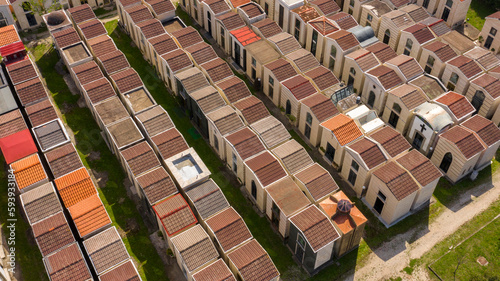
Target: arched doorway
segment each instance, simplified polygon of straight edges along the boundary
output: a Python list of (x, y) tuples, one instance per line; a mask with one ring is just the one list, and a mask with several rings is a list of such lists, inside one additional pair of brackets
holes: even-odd
[(256, 199), (257, 193), (257, 188), (254, 180), (252, 180), (251, 183), (251, 194), (254, 199)]
[(376, 97), (374, 92), (372, 91), (370, 91), (368, 99), (368, 103), (367, 101), (369, 107), (373, 108), (375, 100)]
[(286, 105), (285, 113), (288, 115), (289, 114), (291, 114), (291, 104), (289, 100), (287, 100)]
[(444, 156), (442, 160), (440, 165), (440, 169), (445, 173), (447, 173), (449, 168), (451, 165), (453, 158), (452, 160), (452, 156), (451, 152), (447, 152)]
[(476, 92), (471, 101), (471, 103), (476, 110), (476, 114), (479, 111), (485, 99), (485, 96), (483, 92), (481, 91), (476, 91)]
[(391, 30), (387, 29), (384, 34), (383, 41), (383, 43), (388, 44), (390, 40), (390, 35), (391, 37), (390, 31)]

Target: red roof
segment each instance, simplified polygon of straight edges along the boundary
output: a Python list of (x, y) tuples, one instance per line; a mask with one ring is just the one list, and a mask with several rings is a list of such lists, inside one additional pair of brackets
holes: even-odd
[(261, 38), (254, 33), (249, 27), (246, 26), (241, 28), (231, 31), (231, 34), (244, 46), (260, 40)]
[(25, 50), (24, 45), (21, 41), (20, 41), (1, 47), (0, 48), (0, 55), (4, 57), (10, 55), (17, 53)]
[(0, 146), (3, 155), (7, 164), (10, 164), (27, 156), (37, 152), (38, 151), (32, 137), (29, 129), (26, 129), (16, 133), (0, 139)]

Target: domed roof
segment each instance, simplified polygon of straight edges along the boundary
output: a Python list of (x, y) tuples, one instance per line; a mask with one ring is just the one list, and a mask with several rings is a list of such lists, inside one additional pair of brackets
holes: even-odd
[(55, 12), (48, 15), (47, 19), (47, 23), (52, 26), (61, 24), (62, 23), (66, 20), (65, 19), (64, 15), (58, 12)]
[(348, 200), (342, 199), (337, 203), (337, 209), (339, 212), (348, 213), (349, 213), (352, 208), (352, 204)]

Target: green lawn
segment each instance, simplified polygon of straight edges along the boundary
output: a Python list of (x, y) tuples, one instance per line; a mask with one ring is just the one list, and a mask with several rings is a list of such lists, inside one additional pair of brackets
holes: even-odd
[[(114, 225), (126, 233), (123, 240), (131, 256), (141, 264), (138, 268), (143, 280), (165, 280), (166, 276), (163, 264), (150, 240), (148, 231), (133, 201), (128, 198), (123, 182), (125, 175), (118, 161), (108, 148), (100, 133), (100, 129), (94, 120), (89, 109), (78, 107), (77, 102), (80, 96), (71, 94), (61, 75), (55, 72), (54, 67), (59, 60), (56, 50), (50, 45), (38, 45), (32, 52), (50, 91), (58, 108), (62, 110), (64, 122), (73, 130), (76, 140), (76, 147), (85, 165), (95, 171), (107, 173), (109, 179), (104, 188), (99, 188), (99, 194)], [(90, 152), (97, 152), (100, 158), (91, 160), (88, 156)], [(130, 225), (137, 225), (137, 228), (130, 230)], [(36, 279), (26, 278), (26, 280), (38, 280)]]
[[(16, 219), (17, 217), (15, 236), (15, 257), (20, 266), (22, 275), (25, 280), (48, 280), (48, 279), (39, 249), (33, 239), (28, 240), (28, 235), (31, 231), (30, 226), (24, 219), (21, 214), (23, 211), (19, 201), (16, 204)], [(10, 218), (7, 205), (8, 199), (7, 193), (8, 191), (7, 171), (8, 167), (2, 167), (0, 170), (0, 191), (2, 195), (0, 198), (0, 204), (2, 207), (0, 210), (0, 219), (2, 226), (4, 237), (9, 237), (10, 232), (6, 227), (8, 224), (7, 219)], [(0, 163), (5, 163), (3, 155), (0, 154)], [(9, 266), (3, 269), (7, 270), (11, 267)], [(14, 270), (19, 272), (19, 267)]]
[(493, 8), (487, 5), (482, 1), (477, 0), (473, 0), (467, 13), (466, 18), (470, 19), (468, 20), (469, 23), (480, 31), (481, 31), (485, 21), (485, 17), (497, 11)]

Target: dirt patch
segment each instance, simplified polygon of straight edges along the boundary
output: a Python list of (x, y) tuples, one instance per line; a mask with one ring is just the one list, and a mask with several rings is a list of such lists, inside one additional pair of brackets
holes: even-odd
[(139, 225), (135, 219), (131, 218), (129, 220), (128, 218), (126, 223), (127, 231), (128, 232), (133, 233), (137, 233), (139, 230)]
[(66, 103), (65, 101), (60, 108), (61, 114), (67, 114), (72, 111), (75, 107), (75, 105)]
[(92, 173), (94, 177), (96, 182), (97, 182), (99, 188), (104, 188), (106, 185), (109, 178), (108, 174), (109, 173), (105, 171), (103, 172), (99, 172), (92, 170)]
[(77, 102), (77, 105), (81, 108), (86, 108), (87, 106), (85, 99), (83, 96), (80, 96), (80, 97)]
[(167, 255), (167, 242), (157, 234), (160, 232), (156, 232), (150, 235), (150, 239), (155, 247), (163, 263), (169, 279), (175, 281), (180, 280), (184, 280), (186, 279), (184, 275), (178, 265), (175, 258), (171, 256)]
[(94, 161), (99, 160), (101, 159), (100, 154), (101, 153), (97, 151), (93, 151), (89, 153), (87, 157), (89, 159), (87, 160)]

